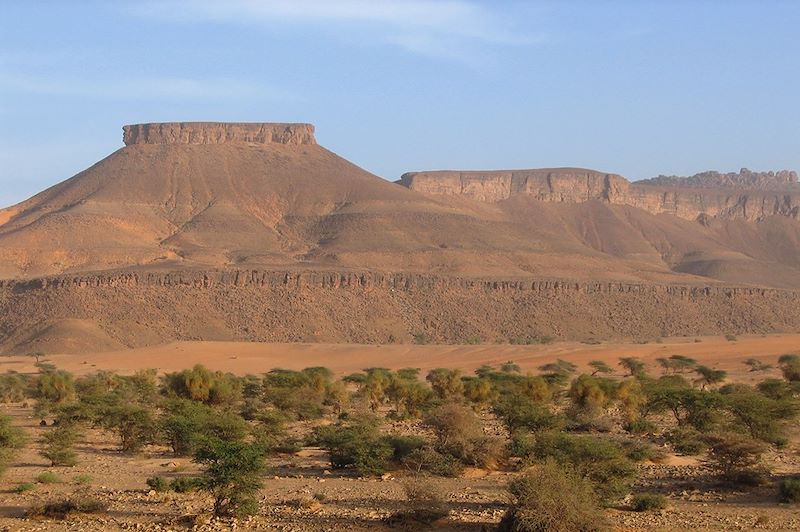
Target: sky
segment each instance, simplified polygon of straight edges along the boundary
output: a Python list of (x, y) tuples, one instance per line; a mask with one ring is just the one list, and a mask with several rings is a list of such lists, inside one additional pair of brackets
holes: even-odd
[(145, 122), (184, 121), (307, 122), (316, 124), (318, 143), (390, 181), (407, 171), (433, 169), (492, 169), (578, 166), (619, 173), (633, 180), (660, 175), (690, 175), (707, 169), (800, 169), (800, 2), (789, 0), (554, 1), (402, 0), (97, 0), (0, 0), (0, 207), (11, 205), (79, 172), (122, 146), (122, 124)]

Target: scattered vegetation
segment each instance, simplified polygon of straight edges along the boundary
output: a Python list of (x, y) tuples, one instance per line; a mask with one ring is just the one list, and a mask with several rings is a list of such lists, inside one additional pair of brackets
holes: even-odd
[(800, 478), (788, 478), (782, 480), (779, 484), (779, 501), (785, 503), (791, 503), (793, 504), (800, 503)]
[[(275, 369), (263, 375), (236, 376), (199, 366), (160, 377), (152, 370), (125, 376), (104, 371), (77, 378), (42, 362), (36, 375), (7, 374), (0, 379), (0, 400), (35, 400), (34, 410), (42, 419), (40, 454), (54, 467), (76, 465), (75, 445), (90, 427), (115, 437), (120, 453), (134, 454), (155, 443), (202, 466), (198, 476), (153, 477), (146, 479), (147, 488), (160, 492), (204, 491), (213, 497), (213, 514), (222, 517), (251, 515), (259, 511), (257, 494), (265, 478), (267, 456), (294, 452), (306, 443), (326, 449), (331, 467), (360, 476), (376, 476), (397, 470), (413, 474), (414, 482), (405, 486), (408, 505), (391, 519), (412, 528), (426, 527), (448, 515), (448, 503), (430, 476), (454, 477), (469, 467), (525, 471), (509, 487), (514, 501), (502, 520), (502, 530), (604, 530), (601, 507), (629, 503), (633, 511), (664, 509), (667, 499), (653, 493), (630, 494), (641, 462), (662, 460), (664, 443), (676, 453), (700, 456), (719, 479), (743, 489), (763, 482), (769, 475), (761, 460), (766, 450), (785, 447), (800, 411), (800, 355), (780, 356), (776, 371), (754, 385), (730, 382), (726, 373), (679, 354), (661, 358), (650, 369), (638, 357), (621, 358), (617, 367), (600, 360), (591, 361), (585, 373), (567, 359), (540, 365), (538, 374), (526, 373), (513, 361), (481, 367), (469, 375), (450, 368), (436, 368), (422, 375), (419, 369), (368, 368), (338, 380), (328, 368)], [(100, 503), (74, 497), (32, 508), (29, 515), (62, 518), (74, 512), (103, 511)], [(0, 468), (7, 466), (24, 443), (23, 432), (0, 415)], [(798, 502), (799, 480), (788, 478), (779, 484), (781, 502)], [(771, 367), (755, 358), (745, 362), (752, 372), (767, 372)], [(38, 483), (60, 482), (58, 476), (48, 470), (35, 478)], [(79, 474), (71, 480), (76, 484), (88, 483), (90, 478)], [(14, 489), (21, 493), (36, 486), (26, 482)], [(306, 497), (317, 507), (325, 496)]]
[(505, 532), (534, 532), (545, 531), (560, 532), (585, 531), (589, 532), (607, 530), (592, 482), (576, 471), (550, 460), (546, 462), (536, 469), (512, 482), (509, 489), (513, 497), (514, 501), (502, 520), (498, 530)]
[(634, 511), (640, 512), (665, 509), (667, 505), (667, 500), (665, 496), (659, 494), (645, 493), (633, 495), (631, 503), (631, 509)]

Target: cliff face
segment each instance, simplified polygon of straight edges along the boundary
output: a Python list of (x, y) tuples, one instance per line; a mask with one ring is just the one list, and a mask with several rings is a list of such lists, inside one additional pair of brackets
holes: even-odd
[(686, 177), (661, 175), (657, 177), (636, 182), (638, 184), (680, 187), (709, 188), (745, 188), (751, 190), (779, 190), (800, 192), (797, 187), (798, 181), (797, 172), (788, 170), (760, 172), (743, 168), (738, 172), (722, 173), (715, 171), (707, 171)]
[(406, 173), (399, 182), (412, 190), (429, 194), (459, 195), (486, 202), (498, 202), (517, 195), (529, 196), (540, 201), (566, 203), (579, 203), (592, 200), (597, 200), (617, 205), (626, 205), (642, 209), (653, 214), (671, 214), (685, 219), (704, 221), (709, 218), (738, 219), (756, 221), (775, 215), (798, 219), (800, 215), (800, 191), (752, 190), (737, 188), (707, 188), (660, 186), (649, 184), (631, 183), (621, 176), (583, 169), (560, 168), (547, 169), (479, 172), (436, 171)]
[(274, 143), (289, 145), (316, 144), (313, 124), (263, 123), (225, 123), (203, 122), (184, 122), (180, 123), (153, 123), (129, 125), (123, 126), (123, 140), (126, 146), (137, 144), (202, 144), (247, 143), (265, 144)]
[(350, 272), (314, 271), (217, 270), (137, 273), (128, 272), (0, 282), (0, 349), (10, 352), (32, 352), (32, 346), (54, 353), (61, 349), (58, 338), (66, 336), (93, 351), (92, 342), (136, 347), (178, 340), (224, 340), (281, 342), (312, 341), (357, 343), (410, 342), (420, 335), (438, 343), (459, 343), (476, 338), (489, 342), (552, 336), (567, 339), (610, 338), (650, 338), (667, 335), (732, 334), (796, 331), (800, 325), (800, 292), (759, 288), (688, 285), (660, 285), (616, 282), (520, 279), (478, 279), (365, 271)]
[(598, 199), (607, 201), (617, 196), (628, 183), (624, 178), (615, 174), (606, 174), (590, 170), (570, 168), (540, 169), (484, 172), (474, 171), (442, 171), (407, 173), (401, 177), (400, 183), (413, 190), (426, 193), (450, 195), (462, 195), (482, 201), (494, 202), (506, 199), (519, 194), (528, 195), (542, 201), (559, 202), (578, 202)]

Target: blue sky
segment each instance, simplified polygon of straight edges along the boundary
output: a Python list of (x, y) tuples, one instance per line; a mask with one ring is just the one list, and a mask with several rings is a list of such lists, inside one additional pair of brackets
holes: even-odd
[(87, 167), (121, 146), (121, 126), (126, 123), (188, 120), (313, 122), (321, 144), (384, 178), (395, 179), (404, 171), (445, 168), (470, 169), (582, 166), (623, 174), (633, 180), (661, 174), (689, 174), (708, 169), (800, 169), (800, 2), (719, 0), (518, 2), (455, 0), (237, 0), (41, 1), (9, 0), (0, 3), (0, 206), (12, 204)]

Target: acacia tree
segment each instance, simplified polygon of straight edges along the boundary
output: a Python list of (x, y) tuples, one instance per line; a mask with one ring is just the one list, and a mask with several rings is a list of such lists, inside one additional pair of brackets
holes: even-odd
[(266, 469), (265, 458), (265, 450), (259, 443), (247, 443), (240, 441), (228, 441), (218, 438), (208, 438), (195, 454), (195, 461), (206, 466), (201, 477), (200, 487), (214, 497), (213, 513), (217, 516), (239, 516), (252, 515), (258, 512), (257, 494), (263, 484), (263, 475)]

